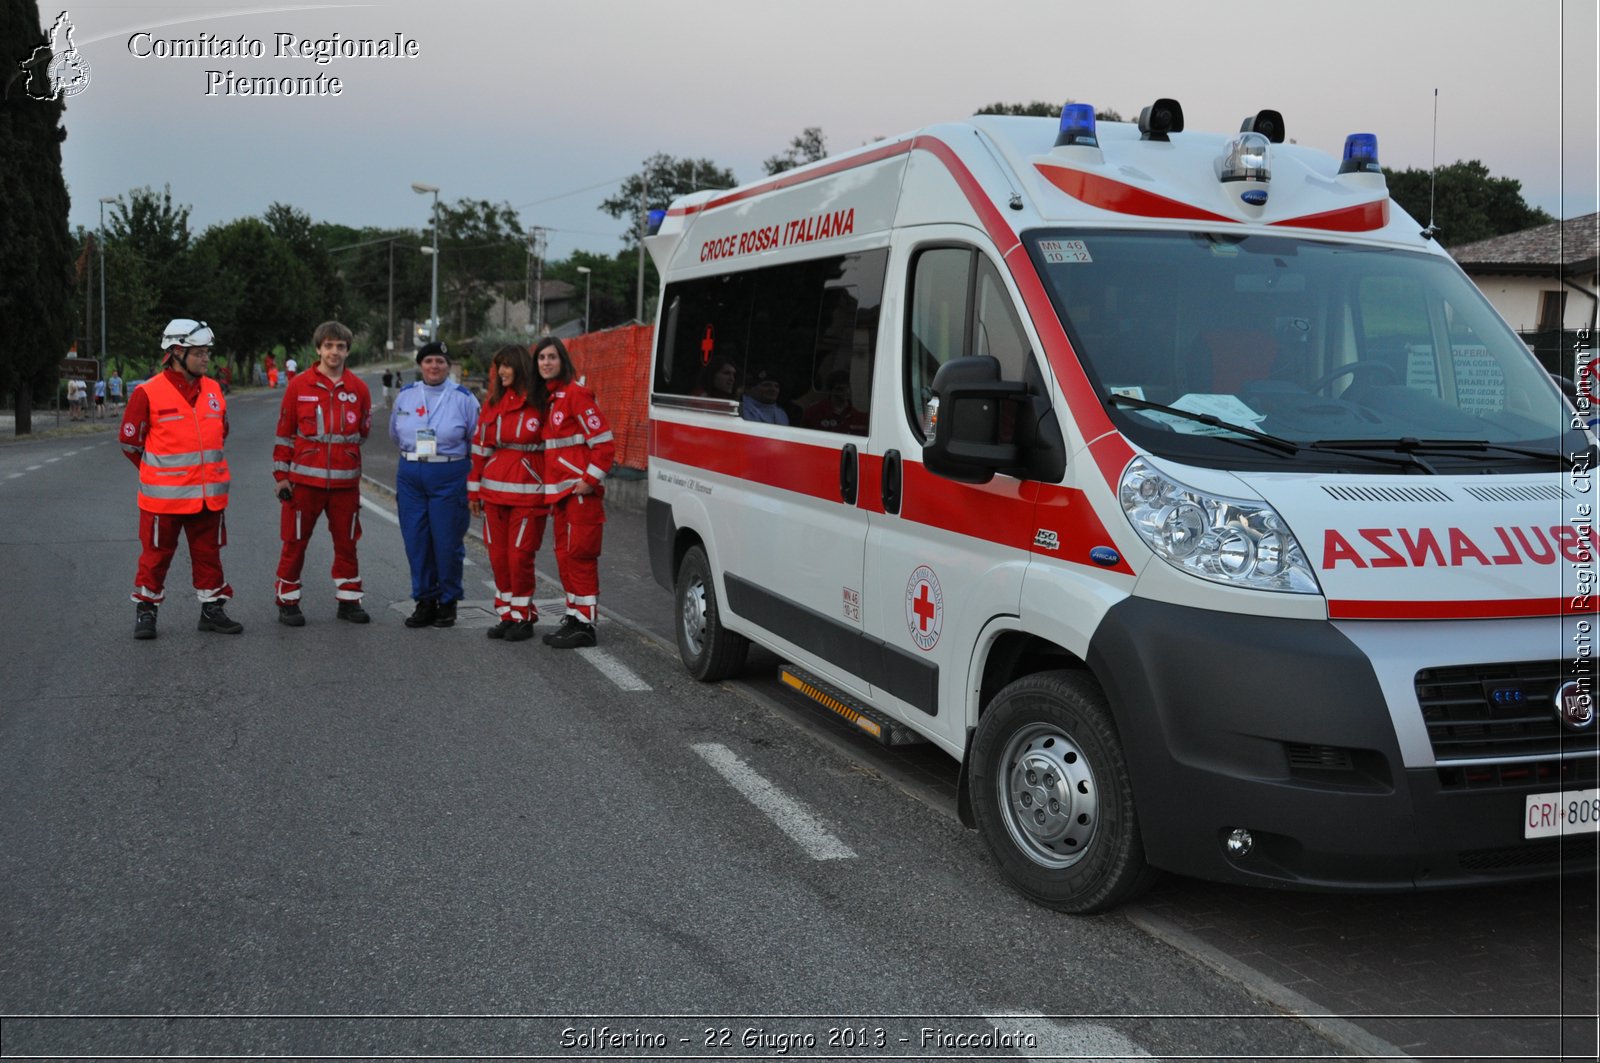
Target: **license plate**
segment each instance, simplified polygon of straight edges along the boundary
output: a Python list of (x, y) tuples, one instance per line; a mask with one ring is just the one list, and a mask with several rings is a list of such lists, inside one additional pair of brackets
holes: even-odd
[(1577, 791), (1557, 792), (1528, 795), (1525, 801), (1524, 822), (1524, 838), (1531, 838), (1586, 833), (1600, 833), (1600, 788)]

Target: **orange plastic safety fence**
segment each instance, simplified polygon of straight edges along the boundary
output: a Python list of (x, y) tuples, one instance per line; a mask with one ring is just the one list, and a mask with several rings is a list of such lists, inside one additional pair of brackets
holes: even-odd
[(648, 432), (649, 371), (654, 329), (652, 325), (629, 325), (576, 337), (566, 343), (577, 372), (594, 392), (600, 407), (612, 426), (616, 442), (616, 459), (619, 464), (642, 470), (647, 467), (649, 437)]

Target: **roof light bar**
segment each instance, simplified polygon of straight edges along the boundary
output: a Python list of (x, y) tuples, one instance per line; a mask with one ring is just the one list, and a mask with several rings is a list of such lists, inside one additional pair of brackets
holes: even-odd
[(1381, 167), (1378, 160), (1378, 146), (1376, 134), (1368, 133), (1355, 133), (1346, 137), (1342, 161), (1338, 171), (1340, 174), (1366, 172), (1381, 173)]

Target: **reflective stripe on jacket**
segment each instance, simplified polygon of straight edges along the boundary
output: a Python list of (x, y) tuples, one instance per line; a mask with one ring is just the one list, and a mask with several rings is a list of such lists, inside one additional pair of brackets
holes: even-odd
[(615, 447), (612, 430), (597, 405), (593, 393), (584, 385), (571, 381), (551, 387), (548, 410), (542, 434), (546, 499), (551, 505), (568, 495), (579, 482), (586, 481), (595, 486), (597, 495), (603, 494), (603, 482), (614, 461)]
[(371, 428), (370, 394), (364, 382), (348, 369), (336, 384), (316, 369), (297, 374), (286, 386), (278, 420), (273, 457), (274, 477), (322, 489), (357, 488), (361, 477), (361, 447)]
[(542, 423), (541, 414), (518, 393), (509, 391), (480, 416), (472, 444), (472, 463), (467, 490), (486, 503), (525, 508), (546, 506), (544, 475), (543, 445), (539, 440)]
[(180, 514), (223, 509), (227, 507), (230, 475), (223, 453), (225, 430), (225, 401), (215, 380), (201, 378), (199, 395), (192, 406), (163, 374), (157, 374), (143, 384), (149, 404), (149, 426), (145, 436), (139, 470), (138, 506), (152, 513)]

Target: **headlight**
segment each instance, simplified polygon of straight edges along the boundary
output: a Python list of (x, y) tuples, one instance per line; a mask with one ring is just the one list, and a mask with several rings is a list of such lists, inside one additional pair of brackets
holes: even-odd
[(1142, 459), (1135, 459), (1124, 472), (1119, 489), (1121, 505), (1136, 532), (1151, 549), (1169, 563), (1187, 573), (1219, 583), (1293, 593), (1320, 593), (1319, 587), (1296, 539), (1276, 511), (1262, 502), (1212, 496), (1171, 480)]

